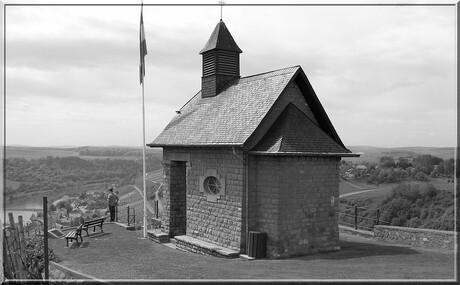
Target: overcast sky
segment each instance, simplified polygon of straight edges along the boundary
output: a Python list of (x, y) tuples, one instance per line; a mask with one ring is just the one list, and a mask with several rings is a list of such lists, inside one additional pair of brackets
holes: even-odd
[[(303, 68), (332, 123), (346, 146), (367, 145), (387, 147), (424, 146), (442, 147), (456, 145), (457, 125), (456, 60), (456, 6), (234, 6), (228, 5), (223, 7), (223, 19), (241, 50), (241, 75), (246, 76), (297, 65)], [(139, 28), (140, 6), (6, 6), (6, 145), (17, 144), (37, 146), (88, 145), (111, 145), (142, 146), (142, 90), (139, 81)], [(145, 90), (146, 130), (146, 143), (152, 142), (180, 108), (201, 89), (201, 51), (220, 18), (220, 6), (166, 6), (150, 5), (157, 2), (145, 0), (144, 21), (147, 43)], [(227, 0), (226, 4), (245, 3)], [(216, 4), (218, 1), (194, 2)], [(312, 1), (298, 1), (295, 3), (312, 3)]]

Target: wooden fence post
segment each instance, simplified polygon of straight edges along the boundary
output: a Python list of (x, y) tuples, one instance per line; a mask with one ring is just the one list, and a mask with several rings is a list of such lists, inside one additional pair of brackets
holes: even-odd
[(43, 236), (44, 240), (44, 264), (45, 276), (45, 280), (49, 280), (49, 265), (48, 246), (48, 224), (47, 201), (47, 197), (43, 197), (43, 208), (44, 228)]
[(24, 233), (23, 221), (23, 217), (20, 215), (19, 217), (18, 215), (18, 220), (19, 228), (18, 232), (19, 242), (19, 250), (22, 262), (23, 262), (23, 266), (27, 266), (27, 258), (26, 245)]
[(130, 220), (129, 222), (130, 216), (130, 208), (131, 207), (127, 206), (127, 226), (131, 225), (130, 224)]
[(159, 215), (159, 208), (158, 210), (159, 203), (157, 199), (155, 202), (155, 203), (156, 218), (158, 219)]
[(358, 212), (358, 208), (356, 204), (354, 207), (354, 226), (356, 230), (357, 228), (357, 222)]
[[(21, 258), (20, 254), (21, 254), (19, 238), (19, 235), (17, 227), (15, 226), (13, 214), (11, 212), (7, 215), (9, 215), (10, 227), (11, 232), (10, 239), (12, 239), (11, 246), (9, 246), (10, 256), (12, 259), (13, 271), (15, 274), (17, 279), (27, 279), (27, 272), (24, 267), (25, 265), (22, 264)], [(25, 256), (24, 259), (25, 261)]]
[(12, 261), (10, 257), (9, 250), (7, 250), (7, 229), (3, 229), (4, 238), (3, 241), (3, 255), (4, 277), (6, 277), (10, 279), (13, 279), (14, 277), (13, 269), (11, 268), (12, 264)]
[(378, 207), (376, 211), (376, 217), (377, 215), (376, 220), (376, 225), (379, 225), (380, 213), (380, 211)]

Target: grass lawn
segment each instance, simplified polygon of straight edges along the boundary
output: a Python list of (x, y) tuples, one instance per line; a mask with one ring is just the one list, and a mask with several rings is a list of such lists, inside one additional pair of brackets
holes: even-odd
[[(368, 184), (364, 182), (349, 180), (351, 181), (346, 181), (340, 180), (339, 187), (339, 192), (341, 196), (344, 195), (345, 197), (356, 198), (363, 198), (365, 199), (370, 198), (376, 200), (382, 200), (391, 195), (393, 188), (400, 184), (400, 183), (386, 183), (378, 185)], [(447, 183), (447, 179), (441, 178), (431, 178), (431, 180), (427, 182), (411, 181), (401, 182), (401, 183), (420, 184), (424, 184), (431, 183), (436, 189), (441, 190), (452, 192), (454, 191), (454, 183)], [(355, 193), (351, 195), (350, 193)]]
[(353, 198), (371, 198), (377, 200), (382, 200), (391, 195), (393, 188), (399, 184), (395, 183), (375, 185), (372, 185), (361, 182), (355, 181), (342, 181), (341, 179), (339, 186), (339, 192), (341, 196)]
[(378, 280), (401, 279), (454, 279), (454, 255), (452, 251), (418, 249), (388, 244), (349, 235), (341, 235), (341, 251), (316, 254), (300, 257), (279, 260), (261, 259), (257, 260), (233, 259), (224, 259), (179, 251), (142, 238), (142, 231), (128, 231), (114, 224), (105, 224), (103, 233), (95, 233), (89, 237), (83, 236), (84, 241), (83, 246), (66, 248), (65, 240), (50, 239), (50, 247), (62, 260), (60, 264), (76, 271), (105, 280), (120, 280), (194, 279), (296, 279), (311, 280), (315, 279), (328, 280), (374, 279)]

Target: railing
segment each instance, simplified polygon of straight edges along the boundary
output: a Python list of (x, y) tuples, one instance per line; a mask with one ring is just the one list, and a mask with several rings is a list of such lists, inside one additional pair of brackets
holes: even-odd
[(118, 208), (118, 206), (116, 206), (115, 213), (115, 219), (118, 223), (119, 222), (127, 223), (128, 226), (132, 224), (134, 225), (136, 220), (135, 208), (128, 206), (127, 205), (126, 210), (119, 211)]
[(127, 208), (127, 224), (129, 227), (130, 223), (134, 225), (135, 223), (135, 208), (131, 208), (131, 210), (129, 206)]
[(381, 219), (382, 210), (381, 212), (379, 208), (375, 210), (368, 207), (361, 207), (344, 204), (339, 204), (339, 224), (355, 227), (353, 228), (358, 229), (358, 228), (367, 230), (372, 231), (375, 225), (388, 225), (389, 222)]
[(159, 210), (158, 205), (159, 207), (159, 202), (157, 199), (155, 202), (155, 216), (158, 220), (159, 216)]

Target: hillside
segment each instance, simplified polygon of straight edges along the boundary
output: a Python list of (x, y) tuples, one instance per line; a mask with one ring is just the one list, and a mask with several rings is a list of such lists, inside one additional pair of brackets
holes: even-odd
[[(135, 218), (138, 223), (141, 223), (143, 218), (143, 189), (142, 176), (138, 176), (134, 181), (134, 185), (126, 185), (115, 190), (118, 192), (120, 201), (119, 202), (119, 220), (123, 222), (127, 222), (127, 208), (128, 206), (135, 211), (136, 218)], [(155, 217), (156, 215), (155, 202), (154, 198), (155, 196), (155, 192), (160, 185), (160, 181), (162, 176), (162, 169), (160, 169), (147, 173), (146, 181), (147, 203), (147, 217)], [(157, 183), (157, 180), (152, 178), (160, 178)]]
[[(94, 146), (70, 147), (43, 147), (23, 146), (13, 145), (6, 147), (6, 159), (11, 158), (37, 159), (49, 156), (56, 157), (78, 157), (86, 159), (99, 158), (135, 159), (139, 159), (142, 155), (142, 147), (105, 146), (104, 147)], [(146, 148), (146, 156), (150, 155), (161, 156), (163, 150), (155, 148)]]
[(344, 158), (344, 160), (350, 162), (355, 163), (366, 162), (379, 162), (379, 158), (383, 156), (392, 156), (395, 158), (404, 157), (408, 159), (413, 159), (418, 155), (425, 154), (429, 154), (446, 160), (454, 157), (454, 147), (443, 147), (439, 148), (433, 147), (407, 147), (389, 148), (369, 146), (347, 146), (348, 149), (355, 153), (362, 153), (360, 157), (354, 158)]

